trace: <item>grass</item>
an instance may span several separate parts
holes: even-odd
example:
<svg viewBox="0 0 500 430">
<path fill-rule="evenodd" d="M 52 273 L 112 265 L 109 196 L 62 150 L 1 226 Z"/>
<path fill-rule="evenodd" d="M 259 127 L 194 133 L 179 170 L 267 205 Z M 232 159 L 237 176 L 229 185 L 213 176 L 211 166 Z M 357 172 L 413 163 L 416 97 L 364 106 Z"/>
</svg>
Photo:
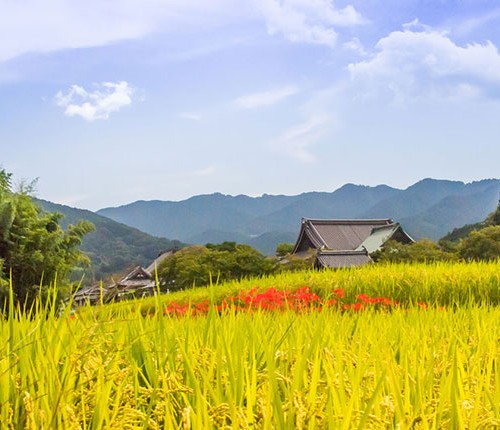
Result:
<svg viewBox="0 0 500 430">
<path fill-rule="evenodd" d="M 68 310 L 58 316 L 48 309 L 31 316 L 12 310 L 8 317 L 0 320 L 0 428 L 60 429 L 206 429 L 237 428 L 268 429 L 361 429 L 412 428 L 427 429 L 494 428 L 500 426 L 500 381 L 498 332 L 500 263 L 482 264 L 376 266 L 347 271 L 297 273 L 176 293 L 170 296 L 81 310 L 74 318 Z M 386 313 L 370 309 L 360 313 L 328 308 L 318 311 L 238 312 L 231 308 L 219 313 L 212 305 L 206 315 L 196 317 L 164 315 L 162 311 L 171 301 L 196 303 L 207 299 L 219 304 L 223 298 L 256 286 L 260 288 L 295 289 L 306 285 L 326 299 L 334 288 L 344 289 L 348 303 L 361 293 L 388 297 L 405 304 Z M 430 304 L 426 310 L 416 305 L 417 301 Z"/>
</svg>

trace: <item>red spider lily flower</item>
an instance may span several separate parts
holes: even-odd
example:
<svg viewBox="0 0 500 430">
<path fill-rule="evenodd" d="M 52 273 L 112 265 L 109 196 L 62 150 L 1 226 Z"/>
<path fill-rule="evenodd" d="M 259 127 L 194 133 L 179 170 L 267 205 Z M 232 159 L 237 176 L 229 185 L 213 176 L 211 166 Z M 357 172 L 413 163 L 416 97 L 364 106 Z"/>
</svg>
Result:
<svg viewBox="0 0 500 430">
<path fill-rule="evenodd" d="M 297 289 L 294 293 L 290 295 L 290 304 L 293 305 L 300 307 L 298 308 L 310 307 L 314 305 L 319 305 L 320 301 L 321 300 L 319 296 L 311 292 L 308 286 Z"/>
<path fill-rule="evenodd" d="M 303 286 L 293 291 L 289 290 L 279 290 L 273 287 L 259 293 L 256 286 L 247 291 L 241 291 L 238 295 L 228 297 L 215 307 L 216 311 L 223 313 L 229 309 L 234 312 L 251 312 L 257 310 L 273 312 L 291 310 L 298 312 L 303 312 L 311 310 L 321 311 L 326 307 L 336 307 L 344 311 L 350 311 L 359 312 L 371 305 L 380 310 L 387 311 L 389 307 L 398 305 L 398 303 L 386 297 L 371 297 L 366 294 L 361 293 L 356 296 L 356 303 L 348 304 L 343 304 L 344 289 L 333 289 L 334 298 L 323 299 L 311 291 L 310 286 Z M 189 305 L 172 302 L 165 307 L 163 314 L 174 316 L 182 316 L 189 315 L 194 316 L 207 315 L 211 306 L 209 300 Z M 419 303 L 420 308 L 428 305 Z"/>
<path fill-rule="evenodd" d="M 396 304 L 397 303 L 385 297 L 375 297 L 373 298 L 369 298 L 368 302 L 375 305 L 378 304 L 380 304 L 386 306 L 391 306 Z"/>
<path fill-rule="evenodd" d="M 362 294 L 358 294 L 356 297 L 358 300 L 364 303 L 370 303 L 371 301 L 370 297 L 365 294 L 361 293 Z"/>
<path fill-rule="evenodd" d="M 188 311 L 188 305 L 186 304 L 182 305 L 175 302 L 172 302 L 164 309 L 163 314 L 166 315 L 175 315 L 179 316 L 186 315 Z"/>
<path fill-rule="evenodd" d="M 345 310 L 351 310 L 357 312 L 361 311 L 365 309 L 365 304 L 361 303 L 355 303 L 353 304 L 347 304 L 342 306 L 342 309 Z"/>
<path fill-rule="evenodd" d="M 340 299 L 344 298 L 345 294 L 344 290 L 339 288 L 338 289 L 334 289 L 333 292 L 336 296 Z"/>
</svg>

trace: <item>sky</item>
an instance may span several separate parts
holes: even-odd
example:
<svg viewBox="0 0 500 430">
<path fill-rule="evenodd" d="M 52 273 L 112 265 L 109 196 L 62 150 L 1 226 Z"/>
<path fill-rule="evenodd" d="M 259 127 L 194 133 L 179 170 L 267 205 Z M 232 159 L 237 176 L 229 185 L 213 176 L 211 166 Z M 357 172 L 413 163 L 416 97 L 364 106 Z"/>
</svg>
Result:
<svg viewBox="0 0 500 430">
<path fill-rule="evenodd" d="M 234 195 L 295 194 L 311 191 L 332 191 L 347 183 L 370 185 L 385 184 L 402 189 L 426 177 L 465 181 L 500 177 L 500 3 L 496 0 L 85 0 L 0 0 L 0 166 L 13 174 L 16 181 L 37 179 L 37 196 L 57 203 L 93 210 L 143 200 L 181 200 L 194 195 L 218 192 Z"/>
</svg>

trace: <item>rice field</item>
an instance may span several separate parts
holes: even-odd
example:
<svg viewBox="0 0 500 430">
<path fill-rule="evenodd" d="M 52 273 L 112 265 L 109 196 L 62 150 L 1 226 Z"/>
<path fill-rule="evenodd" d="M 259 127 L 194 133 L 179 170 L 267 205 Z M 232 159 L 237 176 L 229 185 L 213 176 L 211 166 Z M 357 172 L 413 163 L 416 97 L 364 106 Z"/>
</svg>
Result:
<svg viewBox="0 0 500 430">
<path fill-rule="evenodd" d="M 48 308 L 27 315 L 13 309 L 0 322 L 0 429 L 401 429 L 463 429 L 500 428 L 500 262 L 494 263 L 374 266 L 333 272 L 307 272 L 213 286 L 132 302 L 84 308 L 74 314 L 68 309 L 58 315 Z M 256 306 L 256 298 L 272 289 L 271 298 L 285 297 L 286 306 L 275 307 Z M 307 285 L 311 299 L 307 306 L 288 306 Z M 204 312 L 168 312 L 174 304 L 191 310 L 208 299 Z M 227 300 L 231 297 L 249 298 L 251 305 L 245 308 Z M 391 306 L 367 305 L 377 297 L 390 300 Z M 350 305 L 362 302 L 367 306 L 357 309 Z"/>
</svg>

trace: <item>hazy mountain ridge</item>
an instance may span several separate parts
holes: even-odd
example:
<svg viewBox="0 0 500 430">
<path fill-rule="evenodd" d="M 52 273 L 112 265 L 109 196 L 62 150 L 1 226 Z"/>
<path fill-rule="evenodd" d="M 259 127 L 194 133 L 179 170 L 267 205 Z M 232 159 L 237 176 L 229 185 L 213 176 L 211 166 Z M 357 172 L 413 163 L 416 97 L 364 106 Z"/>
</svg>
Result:
<svg viewBox="0 0 500 430">
<path fill-rule="evenodd" d="M 178 202 L 166 201 L 140 201 L 119 207 L 101 209 L 97 213 L 155 235 L 178 239 L 188 243 L 201 243 L 231 240 L 247 243 L 266 253 L 272 253 L 280 238 L 295 239 L 299 231 L 301 218 L 381 218 L 390 217 L 400 222 L 414 238 L 427 237 L 438 239 L 455 228 L 482 220 L 495 209 L 500 192 L 500 179 L 489 179 L 468 183 L 446 180 L 424 179 L 403 190 L 390 187 L 386 185 L 370 186 L 347 184 L 332 192 L 309 192 L 294 196 L 274 196 L 265 194 L 259 198 L 242 195 L 232 196 L 220 194 L 202 195 Z"/>
</svg>

